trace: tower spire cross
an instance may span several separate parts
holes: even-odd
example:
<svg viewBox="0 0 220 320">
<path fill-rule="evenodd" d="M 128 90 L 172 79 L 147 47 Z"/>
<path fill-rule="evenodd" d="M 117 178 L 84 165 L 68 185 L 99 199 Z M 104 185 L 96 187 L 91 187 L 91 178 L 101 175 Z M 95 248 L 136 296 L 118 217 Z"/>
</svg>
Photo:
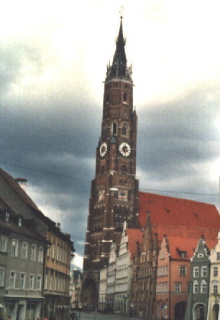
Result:
<svg viewBox="0 0 220 320">
<path fill-rule="evenodd" d="M 123 18 L 124 6 L 121 6 L 121 7 L 119 11 L 121 20 Z"/>
</svg>

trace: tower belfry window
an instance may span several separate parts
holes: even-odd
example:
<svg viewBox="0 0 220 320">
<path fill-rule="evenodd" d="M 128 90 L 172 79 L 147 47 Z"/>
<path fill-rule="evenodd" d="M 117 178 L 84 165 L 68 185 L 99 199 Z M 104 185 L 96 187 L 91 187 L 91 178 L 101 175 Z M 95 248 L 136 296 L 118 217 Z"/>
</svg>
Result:
<svg viewBox="0 0 220 320">
<path fill-rule="evenodd" d="M 127 135 L 127 126 L 125 123 L 122 128 L 122 135 Z"/>
<path fill-rule="evenodd" d="M 117 124 L 118 123 L 114 122 L 112 127 L 112 131 L 113 135 L 116 135 L 117 133 Z"/>
</svg>

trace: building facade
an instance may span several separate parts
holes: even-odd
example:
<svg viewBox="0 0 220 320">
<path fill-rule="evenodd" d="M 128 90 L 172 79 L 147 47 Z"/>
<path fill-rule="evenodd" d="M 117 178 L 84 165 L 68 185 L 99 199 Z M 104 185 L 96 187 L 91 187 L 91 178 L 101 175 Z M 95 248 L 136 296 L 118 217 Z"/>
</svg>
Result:
<svg viewBox="0 0 220 320">
<path fill-rule="evenodd" d="M 99 270 L 108 262 L 111 243 L 119 244 L 125 220 L 130 227 L 137 227 L 138 223 L 137 215 L 138 213 L 138 181 L 136 178 L 136 148 L 137 126 L 137 118 L 136 113 L 133 107 L 133 89 L 132 72 L 131 67 L 127 67 L 127 61 L 125 51 L 125 40 L 123 36 L 122 19 L 121 22 L 112 64 L 107 67 L 107 72 L 104 84 L 103 109 L 103 113 L 101 129 L 101 134 L 96 151 L 96 170 L 95 177 L 91 185 L 91 193 L 89 207 L 84 259 L 83 292 L 83 299 L 89 309 L 93 309 L 98 300 L 98 284 Z"/>
<path fill-rule="evenodd" d="M 220 230 L 218 233 L 217 242 L 214 248 L 211 249 L 210 256 L 210 277 L 209 292 L 208 313 L 207 320 L 220 320 Z"/>
<path fill-rule="evenodd" d="M 56 316 L 57 320 L 65 320 L 69 313 L 70 303 L 69 291 L 70 275 L 70 261 L 73 255 L 74 247 L 69 235 L 61 232 L 59 223 L 57 224 L 43 214 L 21 186 L 20 186 L 18 182 L 2 169 L 0 169 L 0 196 L 3 202 L 7 204 L 18 220 L 20 215 L 21 217 L 30 224 L 30 228 L 34 228 L 35 233 L 42 237 L 48 246 L 47 251 L 43 256 L 43 260 L 44 276 L 42 280 L 42 284 L 44 300 L 41 310 L 41 317 L 45 317 Z M 30 250 L 34 254 L 38 248 L 33 245 Z M 32 309 L 31 313 L 35 318 L 35 314 Z M 33 277 L 33 281 L 35 281 L 37 277 Z M 19 269 L 19 264 L 15 266 Z"/>
<path fill-rule="evenodd" d="M 45 238 L 43 237 L 35 231 L 33 221 L 28 220 L 23 218 L 22 215 L 15 214 L 4 202 L 0 197 L 0 307 L 0 316 L 5 319 L 10 316 L 12 319 L 23 320 L 21 319 L 34 320 L 42 315 L 43 288 L 44 266 L 44 260 L 46 249 L 48 244 Z"/>
</svg>

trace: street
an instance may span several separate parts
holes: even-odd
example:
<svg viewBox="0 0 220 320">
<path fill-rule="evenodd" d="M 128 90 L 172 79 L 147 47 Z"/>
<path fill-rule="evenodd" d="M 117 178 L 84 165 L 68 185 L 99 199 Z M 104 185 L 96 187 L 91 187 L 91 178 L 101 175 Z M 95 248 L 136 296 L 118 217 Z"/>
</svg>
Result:
<svg viewBox="0 0 220 320">
<path fill-rule="evenodd" d="M 78 316 L 77 320 L 137 320 L 137 319 L 139 320 L 139 318 L 129 317 L 128 315 L 112 314 L 106 314 L 95 312 L 78 312 L 77 315 Z"/>
</svg>

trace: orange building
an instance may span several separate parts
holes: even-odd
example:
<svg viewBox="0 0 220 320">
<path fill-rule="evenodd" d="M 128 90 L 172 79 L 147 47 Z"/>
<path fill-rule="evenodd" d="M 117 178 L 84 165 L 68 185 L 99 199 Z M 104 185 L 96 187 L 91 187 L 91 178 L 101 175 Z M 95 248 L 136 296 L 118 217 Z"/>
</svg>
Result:
<svg viewBox="0 0 220 320">
<path fill-rule="evenodd" d="M 61 320 L 68 318 L 69 314 L 70 302 L 69 290 L 70 280 L 70 264 L 74 249 L 72 241 L 70 239 L 70 235 L 64 234 L 60 231 L 59 223 L 57 227 L 51 228 L 47 235 L 47 239 L 51 244 L 47 250 L 47 254 L 45 266 L 44 295 L 44 315 L 49 318 L 49 316 L 54 315 L 56 316 L 56 319 Z"/>
</svg>

